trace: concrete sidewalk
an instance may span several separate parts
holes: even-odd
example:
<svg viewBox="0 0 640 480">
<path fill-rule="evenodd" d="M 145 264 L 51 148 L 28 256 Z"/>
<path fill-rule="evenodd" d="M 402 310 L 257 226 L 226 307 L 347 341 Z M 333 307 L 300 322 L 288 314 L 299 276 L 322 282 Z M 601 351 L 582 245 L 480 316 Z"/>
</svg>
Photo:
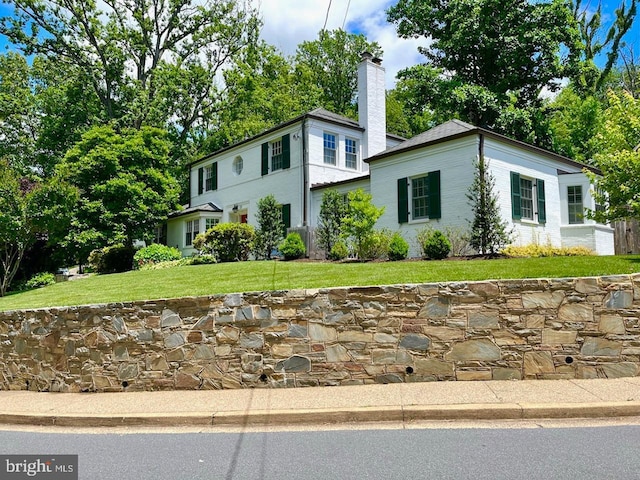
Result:
<svg viewBox="0 0 640 480">
<path fill-rule="evenodd" d="M 209 391 L 173 391 L 71 394 L 67 393 L 44 393 L 21 391 L 0 391 L 0 424 L 73 426 L 78 427 L 121 426 L 242 426 L 324 424 L 367 422 L 434 420 L 599 418 L 629 416 L 640 416 L 640 377 L 616 379 L 509 381 L 476 381 L 275 389 L 256 389 Z"/>
</svg>

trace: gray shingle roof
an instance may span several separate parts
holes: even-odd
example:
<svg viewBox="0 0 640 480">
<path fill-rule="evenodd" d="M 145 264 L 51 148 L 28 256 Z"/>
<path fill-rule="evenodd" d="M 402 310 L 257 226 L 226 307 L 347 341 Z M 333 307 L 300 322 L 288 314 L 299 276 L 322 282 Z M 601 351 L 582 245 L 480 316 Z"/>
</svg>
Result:
<svg viewBox="0 0 640 480">
<path fill-rule="evenodd" d="M 202 212 L 219 213 L 224 211 L 212 202 L 204 204 L 190 207 L 178 211 L 172 212 L 168 215 L 168 218 L 175 218 L 193 213 Z"/>
</svg>

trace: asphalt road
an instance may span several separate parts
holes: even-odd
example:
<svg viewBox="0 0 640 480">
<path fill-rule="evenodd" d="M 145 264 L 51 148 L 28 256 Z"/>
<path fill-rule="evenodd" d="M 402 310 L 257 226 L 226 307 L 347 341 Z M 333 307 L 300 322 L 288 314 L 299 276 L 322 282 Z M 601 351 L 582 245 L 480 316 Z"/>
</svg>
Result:
<svg viewBox="0 0 640 480">
<path fill-rule="evenodd" d="M 162 433 L 108 434 L 48 433 L 25 431 L 0 431 L 0 454 L 79 454 L 79 479 L 243 479 L 475 479 L 555 479 L 640 479 L 640 457 L 637 453 L 640 442 L 640 425 L 578 428 L 500 428 L 350 430 L 223 433 Z"/>
</svg>

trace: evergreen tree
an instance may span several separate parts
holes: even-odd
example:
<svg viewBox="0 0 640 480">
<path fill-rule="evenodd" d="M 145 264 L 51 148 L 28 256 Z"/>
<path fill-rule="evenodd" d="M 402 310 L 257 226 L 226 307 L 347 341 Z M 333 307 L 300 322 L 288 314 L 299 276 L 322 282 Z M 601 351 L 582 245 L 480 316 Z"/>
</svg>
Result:
<svg viewBox="0 0 640 480">
<path fill-rule="evenodd" d="M 268 259 L 272 259 L 272 252 L 283 239 L 283 232 L 285 227 L 282 218 L 282 207 L 277 201 L 273 195 L 270 194 L 258 200 L 257 207 L 256 221 L 258 226 L 256 233 L 255 252 L 256 257 Z"/>
<path fill-rule="evenodd" d="M 474 181 L 470 187 L 467 196 L 474 215 L 471 232 L 470 245 L 481 254 L 495 255 L 503 247 L 510 242 L 511 232 L 507 230 L 508 226 L 506 221 L 502 219 L 497 201 L 497 197 L 494 193 L 495 180 L 488 168 L 488 164 L 482 156 L 474 165 L 475 170 Z"/>
<path fill-rule="evenodd" d="M 347 214 L 347 205 L 342 194 L 333 188 L 323 193 L 318 222 L 318 226 L 316 230 L 316 238 L 318 246 L 324 250 L 326 255 L 329 255 L 333 247 L 340 239 L 342 228 L 342 224 Z"/>
</svg>

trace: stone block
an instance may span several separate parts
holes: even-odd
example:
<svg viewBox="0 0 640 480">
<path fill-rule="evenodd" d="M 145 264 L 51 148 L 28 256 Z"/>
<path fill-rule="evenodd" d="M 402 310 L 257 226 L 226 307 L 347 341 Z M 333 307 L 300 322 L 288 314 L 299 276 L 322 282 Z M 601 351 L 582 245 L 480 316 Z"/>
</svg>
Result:
<svg viewBox="0 0 640 480">
<path fill-rule="evenodd" d="M 492 373 L 490 369 L 485 370 L 460 370 L 456 371 L 456 380 L 461 381 L 484 381 L 492 379 Z"/>
<path fill-rule="evenodd" d="M 458 362 L 475 361 L 493 361 L 501 359 L 501 349 L 489 339 L 475 339 L 458 343 L 453 345 L 450 351 L 445 354 L 444 359 L 448 361 Z"/>
<path fill-rule="evenodd" d="M 324 325 L 317 323 L 308 323 L 308 334 L 310 339 L 315 342 L 331 342 L 335 341 L 338 337 L 335 327 L 328 327 Z"/>
<path fill-rule="evenodd" d="M 505 329 L 503 330 L 496 330 L 492 331 L 492 335 L 495 343 L 501 347 L 505 346 L 522 345 L 527 344 L 527 341 L 525 337 L 517 334 L 509 330 Z"/>
<path fill-rule="evenodd" d="M 427 375 L 444 376 L 449 377 L 454 375 L 454 362 L 448 362 L 434 358 L 428 358 L 426 359 L 416 359 L 414 370 L 416 374 Z"/>
<path fill-rule="evenodd" d="M 376 333 L 373 337 L 373 341 L 376 343 L 386 344 L 390 344 L 397 343 L 399 338 L 395 335 L 393 335 L 385 333 Z"/>
<path fill-rule="evenodd" d="M 165 309 L 162 313 L 160 322 L 160 326 L 163 328 L 168 327 L 181 325 L 182 323 L 181 317 L 176 313 L 169 309 Z"/>
<path fill-rule="evenodd" d="M 379 375 L 375 377 L 375 382 L 381 384 L 403 383 L 403 379 L 400 375 L 396 374 L 382 374 L 384 375 Z"/>
<path fill-rule="evenodd" d="M 114 348 L 112 358 L 115 361 L 125 361 L 129 360 L 129 353 L 127 347 L 124 345 L 116 345 Z"/>
<path fill-rule="evenodd" d="M 468 289 L 475 294 L 483 297 L 487 299 L 492 298 L 499 296 L 500 292 L 499 286 L 497 284 L 490 282 L 472 282 L 468 284 Z"/>
<path fill-rule="evenodd" d="M 543 351 L 536 351 L 532 352 L 524 352 L 524 372 L 525 376 L 545 374 L 548 373 L 555 373 L 555 366 L 551 352 Z"/>
<path fill-rule="evenodd" d="M 607 340 L 599 337 L 586 337 L 580 352 L 582 356 L 618 356 L 621 354 L 622 346 L 621 342 Z"/>
<path fill-rule="evenodd" d="M 165 347 L 171 349 L 178 347 L 185 344 L 185 338 L 183 332 L 177 332 L 169 335 L 165 337 L 164 342 Z"/>
<path fill-rule="evenodd" d="M 352 360 L 347 349 L 343 346 L 337 343 L 337 345 L 326 346 L 326 358 L 327 362 L 348 362 Z"/>
<path fill-rule="evenodd" d="M 272 357 L 277 358 L 287 358 L 293 355 L 293 346 L 289 344 L 273 344 L 270 349 Z"/>
<path fill-rule="evenodd" d="M 628 362 L 623 362 L 619 363 L 612 363 L 610 364 L 606 363 L 601 365 L 596 368 L 602 372 L 602 377 L 607 378 L 613 378 L 634 377 L 638 375 L 638 366 L 636 363 Z"/>
<path fill-rule="evenodd" d="M 164 356 L 160 354 L 152 354 L 147 357 L 146 362 L 146 370 L 157 371 L 168 371 L 169 367 L 167 362 Z"/>
<path fill-rule="evenodd" d="M 433 340 L 448 342 L 460 341 L 464 339 L 465 334 L 463 329 L 459 328 L 445 327 L 441 327 L 425 326 L 421 328 L 422 332 Z"/>
<path fill-rule="evenodd" d="M 565 295 L 564 291 L 555 291 L 553 292 L 544 291 L 540 292 L 522 293 L 522 304 L 523 308 L 528 309 L 540 308 L 547 309 L 553 309 L 559 307 L 564 299 Z"/>
<path fill-rule="evenodd" d="M 469 311 L 468 314 L 468 328 L 485 329 L 496 329 L 500 328 L 499 319 L 499 315 L 497 311 Z"/>
<path fill-rule="evenodd" d="M 308 328 L 306 324 L 291 323 L 288 327 L 288 336 L 295 338 L 303 338 L 307 337 L 308 333 Z"/>
<path fill-rule="evenodd" d="M 196 375 L 190 374 L 186 374 L 178 371 L 175 375 L 175 389 L 190 390 L 198 389 L 201 384 L 201 380 Z"/>
<path fill-rule="evenodd" d="M 617 315 L 607 314 L 602 314 L 598 326 L 598 331 L 605 333 L 624 335 L 626 331 L 624 320 L 621 316 Z"/>
<path fill-rule="evenodd" d="M 562 322 L 593 322 L 594 320 L 593 308 L 590 304 L 577 303 L 572 304 L 565 304 L 560 307 L 558 313 L 558 320 Z"/>
<path fill-rule="evenodd" d="M 349 330 L 345 331 L 338 332 L 338 341 L 343 343 L 350 342 L 356 342 L 371 343 L 373 340 L 373 334 L 355 330 Z"/>
<path fill-rule="evenodd" d="M 139 374 L 139 369 L 137 363 L 121 363 L 118 368 L 118 374 L 117 372 L 118 379 L 123 381 L 135 379 Z"/>
<path fill-rule="evenodd" d="M 214 325 L 214 317 L 210 315 L 206 315 L 204 316 L 199 318 L 197 322 L 195 324 L 193 328 L 198 330 L 207 331 L 213 331 Z"/>
<path fill-rule="evenodd" d="M 426 351 L 429 349 L 431 341 L 428 337 L 423 335 L 417 334 L 410 334 L 402 336 L 399 346 L 408 350 L 422 351 Z"/>
<path fill-rule="evenodd" d="M 423 318 L 443 318 L 448 316 L 450 312 L 451 307 L 449 298 L 443 297 L 437 296 L 439 297 L 433 297 L 428 299 L 418 313 L 418 317 Z"/>
<path fill-rule="evenodd" d="M 542 330 L 542 345 L 554 345 L 575 344 L 577 337 L 577 331 L 565 330 L 557 330 L 546 328 Z"/>
<path fill-rule="evenodd" d="M 525 327 L 529 329 L 542 329 L 545 325 L 545 316 L 538 314 L 534 314 L 530 315 L 526 315 L 524 318 L 525 323 Z"/>
<path fill-rule="evenodd" d="M 231 308 L 235 307 L 239 307 L 243 305 L 244 300 L 242 294 L 227 294 L 229 295 L 225 295 L 223 303 L 225 307 Z"/>
<path fill-rule="evenodd" d="M 240 329 L 226 325 L 219 329 L 216 335 L 216 339 L 217 343 L 222 344 L 230 344 L 237 343 L 239 339 L 240 335 Z"/>
<path fill-rule="evenodd" d="M 283 361 L 276 362 L 275 371 L 278 372 L 282 372 L 283 371 L 288 373 L 299 372 L 311 372 L 311 362 L 309 358 L 297 355 L 295 355 Z"/>
<path fill-rule="evenodd" d="M 258 333 L 251 333 L 249 334 L 241 334 L 240 339 L 240 345 L 244 348 L 257 349 L 261 349 L 264 345 L 264 339 L 262 334 Z"/>
<path fill-rule="evenodd" d="M 605 296 L 604 303 L 605 308 L 612 309 L 624 309 L 631 308 L 633 304 L 633 292 L 629 291 L 621 290 L 616 290 L 610 292 Z"/>
<path fill-rule="evenodd" d="M 515 368 L 509 368 L 497 367 L 492 369 L 492 380 L 522 380 L 522 374 L 520 370 Z"/>
<path fill-rule="evenodd" d="M 199 344 L 201 345 L 196 345 L 195 349 L 193 353 L 193 358 L 196 360 L 209 360 L 215 358 L 215 354 L 214 347 L 210 345 L 205 345 Z"/>
<path fill-rule="evenodd" d="M 374 365 L 379 364 L 391 364 L 396 363 L 397 358 L 396 355 L 396 351 L 391 349 L 377 349 L 372 351 L 372 362 Z"/>
</svg>

